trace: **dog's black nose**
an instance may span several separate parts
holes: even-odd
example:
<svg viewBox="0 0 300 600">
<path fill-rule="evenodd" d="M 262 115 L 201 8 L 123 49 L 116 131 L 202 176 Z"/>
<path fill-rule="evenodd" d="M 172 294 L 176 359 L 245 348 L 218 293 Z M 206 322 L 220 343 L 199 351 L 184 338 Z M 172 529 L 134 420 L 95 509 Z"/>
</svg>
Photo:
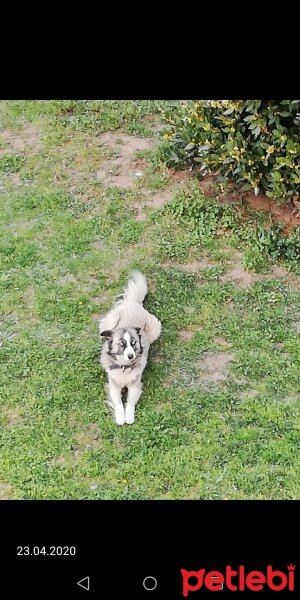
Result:
<svg viewBox="0 0 300 600">
<path fill-rule="evenodd" d="M 128 358 L 131 359 L 133 358 L 133 354 L 128 354 Z"/>
</svg>

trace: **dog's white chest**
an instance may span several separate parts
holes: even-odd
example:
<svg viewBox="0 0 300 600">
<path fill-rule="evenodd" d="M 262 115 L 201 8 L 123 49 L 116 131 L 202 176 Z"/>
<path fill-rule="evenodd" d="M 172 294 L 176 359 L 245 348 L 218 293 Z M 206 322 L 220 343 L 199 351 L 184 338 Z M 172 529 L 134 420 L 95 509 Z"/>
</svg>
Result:
<svg viewBox="0 0 300 600">
<path fill-rule="evenodd" d="M 111 379 L 121 387 L 126 387 L 136 381 L 136 379 L 140 377 L 141 375 L 141 368 L 137 367 L 128 372 L 130 370 L 126 369 L 124 372 L 123 369 L 118 369 L 110 371 L 110 375 Z"/>
</svg>

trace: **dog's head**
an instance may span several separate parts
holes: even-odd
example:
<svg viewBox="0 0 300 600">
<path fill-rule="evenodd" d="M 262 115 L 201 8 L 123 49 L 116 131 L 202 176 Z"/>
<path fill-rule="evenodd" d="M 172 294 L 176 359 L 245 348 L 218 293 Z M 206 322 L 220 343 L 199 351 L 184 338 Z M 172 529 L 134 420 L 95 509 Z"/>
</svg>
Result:
<svg viewBox="0 0 300 600">
<path fill-rule="evenodd" d="M 140 328 L 129 328 L 125 329 L 118 329 L 114 331 L 104 331 L 99 334 L 106 339 L 107 347 L 107 354 L 113 357 L 116 363 L 120 365 L 130 365 L 135 361 L 137 357 L 141 355 L 143 351 Z"/>
</svg>

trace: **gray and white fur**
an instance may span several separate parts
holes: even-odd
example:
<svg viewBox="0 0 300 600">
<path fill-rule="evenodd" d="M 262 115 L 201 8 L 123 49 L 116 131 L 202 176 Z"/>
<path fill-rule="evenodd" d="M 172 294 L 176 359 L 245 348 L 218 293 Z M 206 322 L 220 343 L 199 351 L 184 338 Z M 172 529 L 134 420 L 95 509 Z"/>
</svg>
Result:
<svg viewBox="0 0 300 600">
<path fill-rule="evenodd" d="M 108 402 L 114 412 L 116 424 L 120 425 L 134 423 L 135 407 L 140 397 L 142 390 L 142 375 L 147 363 L 148 354 L 150 345 L 161 335 L 161 323 L 156 317 L 143 308 L 143 302 L 148 290 L 147 282 L 144 276 L 138 271 L 134 271 L 131 276 L 121 298 L 112 309 L 100 322 L 100 334 L 105 340 L 101 353 L 100 362 L 108 376 L 108 391 L 109 397 Z M 122 401 L 122 393 L 127 389 L 127 398 L 125 406 Z"/>
</svg>

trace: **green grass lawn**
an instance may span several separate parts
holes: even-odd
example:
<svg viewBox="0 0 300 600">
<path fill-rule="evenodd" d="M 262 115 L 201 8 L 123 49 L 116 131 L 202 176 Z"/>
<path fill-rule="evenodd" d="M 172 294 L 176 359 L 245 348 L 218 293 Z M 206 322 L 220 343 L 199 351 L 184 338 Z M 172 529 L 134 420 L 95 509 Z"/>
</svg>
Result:
<svg viewBox="0 0 300 600">
<path fill-rule="evenodd" d="M 190 178 L 179 180 L 160 162 L 157 150 L 160 102 L 1 102 L 0 107 L 0 362 L 1 416 L 0 497 L 18 499 L 279 499 L 300 497 L 300 396 L 299 385 L 300 359 L 300 278 L 277 265 L 266 267 L 263 273 L 247 273 L 243 267 L 243 251 L 234 236 L 196 235 L 194 228 L 163 208 L 164 202 L 177 203 L 181 193 L 198 193 Z M 97 321 L 110 307 L 134 267 L 141 270 L 148 278 L 150 290 L 145 306 L 162 321 L 162 336 L 152 347 L 144 379 L 144 389 L 133 426 L 117 427 L 105 403 L 105 376 L 99 365 L 100 342 Z"/>
</svg>

